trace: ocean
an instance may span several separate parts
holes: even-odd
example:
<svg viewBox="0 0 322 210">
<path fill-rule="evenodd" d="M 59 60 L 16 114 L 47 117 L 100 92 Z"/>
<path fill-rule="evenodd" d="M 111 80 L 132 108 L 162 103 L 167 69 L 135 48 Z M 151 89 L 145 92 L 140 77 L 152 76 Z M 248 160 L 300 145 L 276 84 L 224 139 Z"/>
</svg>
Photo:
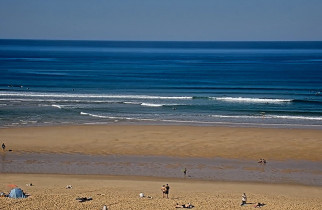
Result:
<svg viewBox="0 0 322 210">
<path fill-rule="evenodd" d="M 322 42 L 146 42 L 124 41 L 59 41 L 37 40 L 0 40 L 0 127 L 99 124 L 147 124 L 258 127 L 307 128 L 322 129 Z"/>
</svg>

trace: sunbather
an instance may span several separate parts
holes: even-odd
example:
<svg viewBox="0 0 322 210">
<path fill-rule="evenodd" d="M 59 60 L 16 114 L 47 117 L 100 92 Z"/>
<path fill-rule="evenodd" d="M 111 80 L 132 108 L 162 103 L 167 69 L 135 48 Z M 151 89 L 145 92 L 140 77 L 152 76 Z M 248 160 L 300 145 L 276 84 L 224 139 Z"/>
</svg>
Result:
<svg viewBox="0 0 322 210">
<path fill-rule="evenodd" d="M 82 198 L 76 198 L 76 200 L 80 201 L 78 202 L 83 202 L 92 200 L 92 199 L 90 196 L 89 198 L 85 197 L 80 197 Z"/>
<path fill-rule="evenodd" d="M 260 208 L 266 204 L 262 203 L 258 203 L 253 207 L 258 208 Z"/>
<path fill-rule="evenodd" d="M 176 208 L 189 208 L 190 209 L 194 207 L 194 206 L 190 204 L 191 203 L 181 205 L 177 203 L 175 207 Z"/>
</svg>

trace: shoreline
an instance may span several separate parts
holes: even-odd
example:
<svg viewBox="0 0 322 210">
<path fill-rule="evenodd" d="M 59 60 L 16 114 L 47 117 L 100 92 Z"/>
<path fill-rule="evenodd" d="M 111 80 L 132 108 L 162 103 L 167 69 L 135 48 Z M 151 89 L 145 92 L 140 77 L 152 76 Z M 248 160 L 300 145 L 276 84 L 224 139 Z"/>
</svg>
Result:
<svg viewBox="0 0 322 210">
<path fill-rule="evenodd" d="M 180 179 L 218 181 L 273 183 L 301 184 L 309 186 L 322 186 L 322 174 L 320 162 L 303 161 L 269 161 L 265 166 L 254 161 L 246 160 L 215 158 L 183 158 L 177 157 L 155 156 L 99 155 L 63 154 L 20 153 L 22 154 L 9 153 L 1 155 L 0 173 L 27 173 L 79 175 L 103 175 L 116 176 L 161 177 L 169 179 Z M 187 175 L 183 174 L 183 168 L 187 168 Z"/>
<path fill-rule="evenodd" d="M 0 129 L 0 134 L 5 141 L 7 152 L 0 151 L 1 158 L 0 173 L 43 173 L 68 174 L 144 176 L 174 178 L 183 178 L 183 169 L 187 167 L 189 178 L 213 181 L 232 181 L 270 183 L 294 183 L 315 186 L 322 186 L 322 143 L 320 139 L 322 131 L 318 130 L 284 129 L 271 129 L 216 127 L 171 126 L 110 125 L 112 126 L 69 126 L 16 128 Z M 256 163 L 261 157 L 269 161 L 265 165 Z"/>
<path fill-rule="evenodd" d="M 20 178 L 20 176 L 27 176 L 26 180 L 37 179 L 33 177 L 66 177 L 91 180 L 112 180 L 110 181 L 117 180 L 122 181 L 122 180 L 126 181 L 127 180 L 132 181 L 147 182 L 151 181 L 160 182 L 169 182 L 184 183 L 182 184 L 189 183 L 204 183 L 205 185 L 210 184 L 217 184 L 238 185 L 246 185 L 250 186 L 253 185 L 274 186 L 297 187 L 312 188 L 321 189 L 322 192 L 322 187 L 318 186 L 314 186 L 295 183 L 275 183 L 255 182 L 251 181 L 247 182 L 233 181 L 211 180 L 195 179 L 191 179 L 170 177 L 160 177 L 142 176 L 120 175 L 113 175 L 91 174 L 61 174 L 49 173 L 45 174 L 35 173 L 3 173 L 3 176 L 7 178 L 16 177 Z M 28 186 L 24 184 L 20 186 L 22 187 Z M 309 197 L 311 195 L 305 195 Z M 7 187 L 9 186 L 4 186 Z"/>
<path fill-rule="evenodd" d="M 0 126 L 0 129 L 15 128 L 41 127 L 58 127 L 81 126 L 177 126 L 200 127 L 216 127 L 239 128 L 243 128 L 247 129 L 247 128 L 270 129 L 284 129 L 317 130 L 322 130 L 322 125 L 310 124 L 294 124 L 272 123 L 262 123 L 264 124 L 254 123 L 226 122 L 204 122 L 200 121 L 196 122 L 184 121 L 175 121 L 171 120 L 159 121 L 159 122 L 152 120 L 151 121 L 147 120 L 140 122 L 136 121 L 137 122 L 122 122 L 118 120 L 108 122 L 95 122 L 73 123 L 69 122 L 55 123 L 30 124 L 24 123 L 20 124 L 18 123 L 11 125 L 6 125 Z M 145 121 L 149 121 L 150 123 L 143 122 Z"/>
</svg>

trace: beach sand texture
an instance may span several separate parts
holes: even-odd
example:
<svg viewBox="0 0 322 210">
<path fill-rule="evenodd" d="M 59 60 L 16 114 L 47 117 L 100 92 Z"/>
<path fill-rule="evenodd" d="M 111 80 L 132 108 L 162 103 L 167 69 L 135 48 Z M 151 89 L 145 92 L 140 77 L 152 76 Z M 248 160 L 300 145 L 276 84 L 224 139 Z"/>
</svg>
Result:
<svg viewBox="0 0 322 210">
<path fill-rule="evenodd" d="M 124 155 L 147 155 L 185 157 L 214 157 L 255 160 L 264 157 L 269 160 L 295 160 L 322 161 L 322 130 L 296 129 L 238 128 L 218 127 L 178 126 L 166 126 L 112 125 L 110 126 L 63 126 L 41 127 L 6 128 L 0 129 L 1 140 L 5 142 L 8 149 L 12 149 L 14 153 L 54 153 L 107 155 L 111 154 Z M 163 178 L 135 176 L 73 175 L 33 174 L 0 174 L 0 192 L 9 192 L 8 184 L 16 184 L 32 196 L 25 199 L 0 198 L 0 209 L 102 209 L 103 205 L 107 205 L 109 209 L 175 209 L 175 204 L 193 203 L 196 209 L 253 209 L 256 202 L 265 203 L 264 209 L 322 209 L 322 188 L 314 186 L 250 183 L 206 181 L 180 178 Z M 160 187 L 168 182 L 171 187 L 169 199 L 163 199 Z M 240 208 L 241 195 L 246 192 L 249 204 Z M 76 201 L 76 197 L 93 197 L 92 201 L 81 202 Z M 140 191 L 154 199 L 139 198 Z M 73 189 L 65 189 L 66 185 L 72 185 Z M 32 182 L 34 186 L 25 186 Z"/>
<path fill-rule="evenodd" d="M 0 129 L 0 134 L 1 138 L 7 145 L 8 149 L 12 148 L 16 152 L 59 153 L 72 153 L 106 155 L 114 154 L 123 155 L 145 155 L 187 157 L 215 157 L 257 160 L 262 157 L 271 160 L 301 160 L 322 161 L 322 130 L 296 129 L 243 128 L 217 127 L 181 126 L 142 126 L 122 125 L 100 126 L 96 125 L 94 126 L 72 126 L 38 127 L 7 128 Z"/>
<path fill-rule="evenodd" d="M 101 209 L 105 205 L 111 210 L 133 209 L 134 210 L 175 209 L 176 203 L 182 204 L 190 202 L 196 207 L 192 209 L 253 209 L 256 202 L 266 203 L 263 209 L 300 209 L 305 210 L 322 209 L 322 188 L 294 185 L 274 185 L 249 183 L 213 182 L 187 180 L 169 179 L 160 179 L 145 177 L 121 177 L 70 175 L 58 175 L 18 174 L 2 174 L 1 178 L 0 191 L 8 189 L 7 184 L 15 184 L 21 187 L 25 192 L 31 195 L 25 199 L 20 199 L 0 198 L 0 209 L 91 209 Z M 167 183 L 170 185 L 170 190 L 169 199 L 162 198 L 161 186 Z M 246 206 L 240 207 L 242 192 L 246 192 L 248 199 Z M 76 200 L 77 197 L 91 197 L 93 200 L 81 203 Z M 138 197 L 141 191 L 147 196 L 152 196 L 152 199 Z M 72 185 L 72 189 L 65 189 L 66 185 Z M 32 181 L 34 186 L 25 186 Z"/>
</svg>

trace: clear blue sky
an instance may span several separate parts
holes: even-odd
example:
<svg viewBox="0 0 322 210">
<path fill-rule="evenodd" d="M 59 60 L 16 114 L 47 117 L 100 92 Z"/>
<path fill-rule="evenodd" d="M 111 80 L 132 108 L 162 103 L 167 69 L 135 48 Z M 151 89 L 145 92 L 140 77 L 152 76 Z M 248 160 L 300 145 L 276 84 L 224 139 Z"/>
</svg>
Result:
<svg viewBox="0 0 322 210">
<path fill-rule="evenodd" d="M 188 40 L 203 41 L 267 41 L 271 40 L 276 41 L 284 40 L 297 41 L 306 40 L 310 41 L 317 40 L 322 40 L 322 0 L 0 0 L 0 38 L 25 39 L 60 39 L 105 40 L 176 40 L 186 41 Z"/>
</svg>

